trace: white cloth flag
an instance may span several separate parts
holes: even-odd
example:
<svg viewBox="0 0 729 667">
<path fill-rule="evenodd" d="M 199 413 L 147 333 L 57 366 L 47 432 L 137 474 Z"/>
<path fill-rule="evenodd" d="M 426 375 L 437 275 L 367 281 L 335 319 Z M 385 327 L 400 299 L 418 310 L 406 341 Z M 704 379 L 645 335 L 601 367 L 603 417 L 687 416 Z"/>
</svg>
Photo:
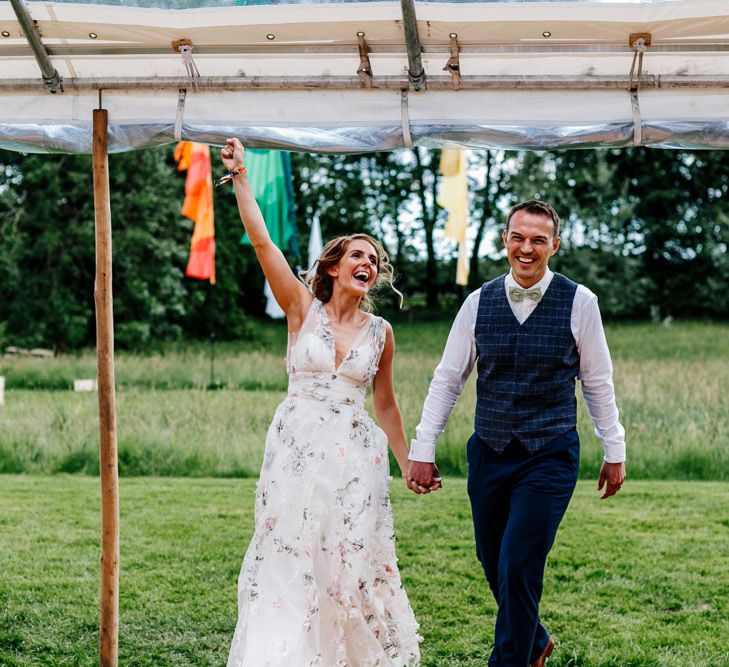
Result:
<svg viewBox="0 0 729 667">
<path fill-rule="evenodd" d="M 264 294 L 266 298 L 266 306 L 265 311 L 268 316 L 274 319 L 280 319 L 285 317 L 285 313 L 279 305 L 274 296 L 268 280 L 266 280 L 264 287 Z"/>
<path fill-rule="evenodd" d="M 308 271 L 312 270 L 316 261 L 319 259 L 323 250 L 323 242 L 318 214 L 314 214 L 314 215 L 311 225 L 309 242 L 308 247 Z"/>
<path fill-rule="evenodd" d="M 318 215 L 315 214 L 311 224 L 310 235 L 308 247 L 308 269 L 310 272 L 321 255 L 323 248 L 323 242 Z M 266 307 L 265 311 L 268 316 L 274 319 L 279 319 L 285 317 L 285 314 L 275 299 L 268 281 L 266 279 L 264 289 L 264 294 L 266 297 Z"/>
</svg>

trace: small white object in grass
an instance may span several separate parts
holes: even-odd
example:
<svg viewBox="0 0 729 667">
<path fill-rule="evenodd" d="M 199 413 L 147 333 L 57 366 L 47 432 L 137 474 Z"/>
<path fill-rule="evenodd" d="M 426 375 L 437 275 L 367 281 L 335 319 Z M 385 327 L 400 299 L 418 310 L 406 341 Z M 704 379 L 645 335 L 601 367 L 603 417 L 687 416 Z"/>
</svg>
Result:
<svg viewBox="0 0 729 667">
<path fill-rule="evenodd" d="M 0 405 L 3 405 L 5 401 L 4 398 L 5 379 L 4 376 L 0 376 Z"/>
<path fill-rule="evenodd" d="M 82 392 L 97 391 L 97 379 L 78 379 L 74 381 L 74 392 Z"/>
</svg>

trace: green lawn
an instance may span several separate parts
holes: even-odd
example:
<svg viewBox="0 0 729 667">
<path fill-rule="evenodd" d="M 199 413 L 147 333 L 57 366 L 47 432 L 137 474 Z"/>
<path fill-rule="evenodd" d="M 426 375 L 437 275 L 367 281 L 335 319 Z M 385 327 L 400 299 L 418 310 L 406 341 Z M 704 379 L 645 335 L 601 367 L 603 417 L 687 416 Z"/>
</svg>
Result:
<svg viewBox="0 0 729 667">
<path fill-rule="evenodd" d="M 593 481 L 580 482 L 550 558 L 542 607 L 544 621 L 560 642 L 549 667 L 583 666 L 606 667 L 717 667 L 729 665 L 729 577 L 725 558 L 729 550 L 729 483 L 630 481 L 613 501 L 599 501 Z M 224 666 L 236 616 L 235 581 L 252 527 L 254 479 L 122 478 L 120 662 L 121 666 Z M 98 480 L 89 476 L 0 475 L 0 665 L 51 667 L 96 665 L 97 659 L 99 524 Z M 401 571 L 424 636 L 423 666 L 482 667 L 486 662 L 494 609 L 474 554 L 464 479 L 448 478 L 443 491 L 424 498 L 409 494 L 397 481 L 392 487 Z"/>
<path fill-rule="evenodd" d="M 258 475 L 265 436 L 273 412 L 287 390 L 284 366 L 285 324 L 263 325 L 259 340 L 220 344 L 217 349 L 215 378 L 224 387 L 216 392 L 205 389 L 210 378 L 208 347 L 192 345 L 144 355 L 120 353 L 117 360 L 119 451 L 121 471 L 123 475 L 252 477 Z M 729 480 L 729 324 L 688 322 L 666 327 L 652 324 L 612 325 L 606 331 L 613 352 L 617 398 L 627 435 L 629 475 L 635 479 Z M 74 378 L 95 376 L 95 356 L 88 352 L 48 360 L 0 358 L 0 373 L 7 377 L 6 405 L 0 408 L 0 473 L 84 472 L 98 474 L 97 396 L 70 392 Z M 448 332 L 448 322 L 395 324 L 398 347 L 395 362 L 395 387 L 409 435 L 414 435 L 428 386 Z M 438 444 L 438 463 L 445 474 L 465 475 L 465 444 L 472 431 L 475 395 L 472 376 Z M 581 477 L 594 478 L 603 456 L 586 411 L 579 401 L 578 426 L 582 439 Z"/>
<path fill-rule="evenodd" d="M 607 332 L 614 358 L 616 391 L 628 442 L 628 483 L 615 500 L 600 503 L 593 485 L 602 454 L 583 405 L 579 404 L 578 426 L 582 437 L 581 479 L 551 557 L 542 608 L 544 621 L 560 642 L 549 666 L 642 667 L 729 667 L 729 447 L 729 324 L 677 323 L 670 327 L 649 324 L 608 326 Z M 235 582 L 252 526 L 254 479 L 224 479 L 256 476 L 271 415 L 285 393 L 285 326 L 262 326 L 259 340 L 217 345 L 215 379 L 223 389 L 209 391 L 209 351 L 206 346 L 187 345 L 147 354 L 119 354 L 116 362 L 122 514 L 122 560 L 120 665 L 151 667 L 224 665 L 236 617 Z M 97 663 L 99 525 L 97 396 L 69 391 L 73 379 L 96 373 L 92 352 L 47 359 L 0 359 L 0 372 L 7 380 L 6 405 L 0 407 L 0 472 L 26 474 L 0 475 L 0 666 L 85 666 Z M 463 479 L 450 477 L 442 493 L 417 498 L 396 483 L 392 488 L 402 573 L 424 636 L 423 667 L 484 667 L 495 611 L 473 552 L 470 517 Z M 408 433 L 412 434 L 448 330 L 448 322 L 395 324 L 397 343 L 395 382 Z M 471 431 L 474 397 L 472 378 L 438 445 L 438 460 L 443 472 L 461 476 L 466 469 L 464 444 Z M 656 480 L 724 480 L 713 482 Z M 88 475 L 47 474 L 81 472 Z"/>
</svg>

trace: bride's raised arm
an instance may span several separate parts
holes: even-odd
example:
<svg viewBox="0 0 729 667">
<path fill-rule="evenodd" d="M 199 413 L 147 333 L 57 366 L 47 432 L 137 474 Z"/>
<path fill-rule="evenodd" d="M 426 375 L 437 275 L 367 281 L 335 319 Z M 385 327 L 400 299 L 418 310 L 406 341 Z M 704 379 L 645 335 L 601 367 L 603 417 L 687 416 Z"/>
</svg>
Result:
<svg viewBox="0 0 729 667">
<path fill-rule="evenodd" d="M 265 275 L 270 285 L 275 298 L 286 314 L 290 329 L 295 330 L 299 328 L 313 298 L 305 286 L 293 273 L 280 249 L 272 241 L 259 207 L 252 192 L 245 168 L 245 153 L 243 145 L 237 138 L 227 139 L 226 145 L 221 151 L 221 159 L 226 170 L 231 174 L 236 198 L 241 219 Z"/>
</svg>

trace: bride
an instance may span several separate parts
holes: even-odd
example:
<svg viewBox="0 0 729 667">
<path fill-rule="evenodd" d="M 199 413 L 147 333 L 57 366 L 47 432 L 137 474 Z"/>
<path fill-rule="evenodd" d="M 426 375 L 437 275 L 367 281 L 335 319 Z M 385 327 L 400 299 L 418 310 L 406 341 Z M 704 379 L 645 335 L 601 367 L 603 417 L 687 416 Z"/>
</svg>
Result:
<svg viewBox="0 0 729 667">
<path fill-rule="evenodd" d="M 289 377 L 288 395 L 277 408 L 266 438 L 264 459 L 256 493 L 255 531 L 244 559 L 238 583 L 239 615 L 227 667 L 415 667 L 420 664 L 418 627 L 401 582 L 396 562 L 393 523 L 388 492 L 388 442 L 403 472 L 407 469 L 407 444 L 401 415 L 393 392 L 392 369 L 394 338 L 389 323 L 367 312 L 369 291 L 383 282 L 391 284 L 393 271 L 379 242 L 364 234 L 337 238 L 326 244 L 308 288 L 294 276 L 280 250 L 273 244 L 248 183 L 244 165 L 244 149 L 239 140 L 230 138 L 221 152 L 222 162 L 232 177 L 241 218 L 274 295 L 287 316 L 289 336 L 286 364 Z M 364 409 L 366 387 L 371 386 L 379 428 Z"/>
</svg>

